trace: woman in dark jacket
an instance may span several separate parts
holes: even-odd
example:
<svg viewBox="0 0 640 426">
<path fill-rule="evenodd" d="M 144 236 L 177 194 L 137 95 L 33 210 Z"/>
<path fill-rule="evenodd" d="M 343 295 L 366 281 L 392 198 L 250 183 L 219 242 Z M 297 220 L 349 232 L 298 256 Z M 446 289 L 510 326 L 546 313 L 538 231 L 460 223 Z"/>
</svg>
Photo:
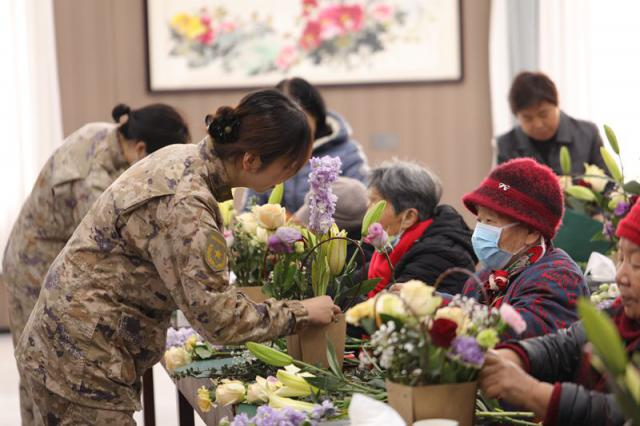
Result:
<svg viewBox="0 0 640 426">
<path fill-rule="evenodd" d="M 584 347 L 587 341 L 582 322 L 577 322 L 567 329 L 545 336 L 499 345 L 497 350 L 488 355 L 480 379 L 480 384 L 485 395 L 490 398 L 499 398 L 509 403 L 533 412 L 544 420 L 544 425 L 622 425 L 626 420 L 613 395 L 608 391 L 606 380 L 592 368 Z M 637 203 L 626 218 L 620 222 L 617 233 L 620 238 L 618 267 L 616 279 L 621 295 L 609 312 L 625 344 L 628 356 L 640 351 L 640 203 Z"/>
<path fill-rule="evenodd" d="M 327 110 L 323 99 L 318 89 L 302 78 L 283 79 L 276 87 L 297 102 L 305 112 L 310 120 L 314 137 L 312 156 L 316 157 L 329 156 L 341 158 L 341 176 L 352 178 L 362 182 L 366 181 L 368 174 L 367 160 L 359 144 L 351 138 L 351 128 L 344 118 L 335 112 Z M 291 215 L 296 212 L 304 205 L 305 197 L 309 190 L 308 178 L 310 171 L 310 166 L 307 162 L 295 176 L 285 182 L 284 196 L 282 204 Z M 259 194 L 249 190 L 247 198 L 248 205 L 255 201 L 259 206 L 267 202 L 269 193 Z"/>
<path fill-rule="evenodd" d="M 397 161 L 384 164 L 371 172 L 369 184 L 369 202 L 373 204 L 380 200 L 385 200 L 387 205 L 380 220 L 381 225 L 389 235 L 393 249 L 388 253 L 393 270 L 389 266 L 386 256 L 376 252 L 369 263 L 368 270 L 369 278 L 381 278 L 380 284 L 369 294 L 371 298 L 394 282 L 401 283 L 414 279 L 430 284 L 434 284 L 439 275 L 451 267 L 460 267 L 473 271 L 476 261 L 471 243 L 471 231 L 453 207 L 439 204 L 442 188 L 439 178 L 427 169 L 411 163 Z M 444 279 L 438 290 L 445 293 L 454 294 L 460 293 L 467 277 L 459 274 L 453 274 Z"/>
</svg>

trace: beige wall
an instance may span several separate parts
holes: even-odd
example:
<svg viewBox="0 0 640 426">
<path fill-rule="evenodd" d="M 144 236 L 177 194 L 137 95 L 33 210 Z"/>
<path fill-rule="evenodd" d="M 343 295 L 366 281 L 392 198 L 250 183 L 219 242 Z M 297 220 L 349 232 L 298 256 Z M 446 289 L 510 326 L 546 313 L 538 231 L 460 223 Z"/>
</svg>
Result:
<svg viewBox="0 0 640 426">
<path fill-rule="evenodd" d="M 322 88 L 328 106 L 346 116 L 353 128 L 355 136 L 364 146 L 372 165 L 394 156 L 417 160 L 433 168 L 441 177 L 445 185 L 444 200 L 460 207 L 459 196 L 474 187 L 487 172 L 491 162 L 491 123 L 489 99 L 488 43 L 490 0 L 463 0 L 464 79 L 462 83 L 440 84 L 380 85 Z M 64 130 L 66 135 L 88 121 L 109 120 L 111 108 L 120 101 L 135 107 L 151 102 L 166 102 L 179 108 L 187 117 L 195 140 L 204 134 L 203 118 L 205 113 L 224 103 L 235 104 L 242 95 L 242 91 L 209 91 L 155 95 L 147 92 L 145 60 L 144 0 L 55 0 L 56 28 Z M 396 141 L 389 148 L 379 141 Z"/>
</svg>

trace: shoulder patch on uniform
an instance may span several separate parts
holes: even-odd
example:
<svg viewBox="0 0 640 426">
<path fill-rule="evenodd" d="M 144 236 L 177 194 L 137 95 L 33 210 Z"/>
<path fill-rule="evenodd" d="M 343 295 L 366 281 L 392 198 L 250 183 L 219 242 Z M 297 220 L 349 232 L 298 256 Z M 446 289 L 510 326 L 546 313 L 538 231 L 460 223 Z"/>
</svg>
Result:
<svg viewBox="0 0 640 426">
<path fill-rule="evenodd" d="M 208 236 L 204 255 L 207 265 L 215 272 L 221 272 L 227 267 L 227 247 L 225 238 L 219 231 L 211 231 Z"/>
</svg>

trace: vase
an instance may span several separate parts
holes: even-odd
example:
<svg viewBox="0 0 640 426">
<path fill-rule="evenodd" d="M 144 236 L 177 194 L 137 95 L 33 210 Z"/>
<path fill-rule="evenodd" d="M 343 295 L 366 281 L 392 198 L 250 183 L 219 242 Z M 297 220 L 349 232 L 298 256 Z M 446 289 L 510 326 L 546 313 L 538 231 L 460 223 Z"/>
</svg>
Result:
<svg viewBox="0 0 640 426">
<path fill-rule="evenodd" d="M 262 303 L 268 299 L 268 296 L 264 294 L 262 290 L 262 286 L 248 286 L 246 287 L 238 287 L 238 290 L 251 300 L 256 303 Z"/>
<path fill-rule="evenodd" d="M 459 426 L 473 426 L 475 419 L 475 406 L 477 387 L 477 381 L 463 383 L 430 385 L 413 387 L 396 383 L 387 379 L 386 384 L 389 405 L 397 411 L 408 424 L 412 424 L 416 421 L 427 419 L 449 419 L 457 421 Z"/>
<path fill-rule="evenodd" d="M 328 342 L 330 341 L 334 348 L 339 369 L 342 369 L 346 336 L 346 323 L 344 314 L 340 314 L 336 316 L 335 321 L 328 325 L 320 327 L 308 327 L 293 335 L 287 336 L 287 353 L 294 358 L 307 363 L 320 366 L 324 368 L 328 368 L 329 364 L 326 356 L 327 352 Z"/>
</svg>

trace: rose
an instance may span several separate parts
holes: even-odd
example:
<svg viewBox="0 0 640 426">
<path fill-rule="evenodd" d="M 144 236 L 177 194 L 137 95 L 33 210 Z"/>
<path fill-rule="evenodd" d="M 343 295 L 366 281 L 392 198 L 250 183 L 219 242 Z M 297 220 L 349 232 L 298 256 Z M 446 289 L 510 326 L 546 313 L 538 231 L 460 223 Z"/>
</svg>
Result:
<svg viewBox="0 0 640 426">
<path fill-rule="evenodd" d="M 203 412 L 209 412 L 213 404 L 211 398 L 209 390 L 205 386 L 201 386 L 197 391 L 197 402 L 199 409 Z"/>
<path fill-rule="evenodd" d="M 250 212 L 245 212 L 236 217 L 237 222 L 241 225 L 243 231 L 251 235 L 255 235 L 258 225 L 256 218 L 254 214 Z"/>
<path fill-rule="evenodd" d="M 499 342 L 499 338 L 496 330 L 492 329 L 485 329 L 478 333 L 477 337 L 477 341 L 480 346 L 485 349 L 491 349 Z"/>
<path fill-rule="evenodd" d="M 410 280 L 400 286 L 400 296 L 405 302 L 413 313 L 420 317 L 429 316 L 439 307 L 442 302 L 442 298 L 434 295 L 435 289 L 418 280 Z"/>
<path fill-rule="evenodd" d="M 369 226 L 367 236 L 362 240 L 366 243 L 371 245 L 378 250 L 384 249 L 388 240 L 388 235 L 380 223 L 375 223 Z"/>
<path fill-rule="evenodd" d="M 198 341 L 198 339 L 197 335 L 193 334 L 194 335 L 189 336 L 186 341 L 184 345 L 185 350 L 189 351 L 190 352 L 193 350 L 196 345 Z"/>
<path fill-rule="evenodd" d="M 584 181 L 590 184 L 593 191 L 599 193 L 603 192 L 607 184 L 607 176 L 604 170 L 595 165 L 584 163 L 585 170 L 584 175 Z"/>
<path fill-rule="evenodd" d="M 275 230 L 285 224 L 286 218 L 286 209 L 276 204 L 266 204 L 261 206 L 255 206 L 252 210 L 259 225 L 268 230 Z"/>
<path fill-rule="evenodd" d="M 470 321 L 467 315 L 461 308 L 457 307 L 445 307 L 436 311 L 435 318 L 436 320 L 442 318 L 451 320 L 457 324 L 457 334 L 459 335 L 465 332 L 468 327 Z"/>
<path fill-rule="evenodd" d="M 429 334 L 434 345 L 445 348 L 448 348 L 453 340 L 456 336 L 456 331 L 458 327 L 457 323 L 449 319 L 443 318 L 434 320 L 429 330 Z"/>
<path fill-rule="evenodd" d="M 398 319 L 404 319 L 407 314 L 404 305 L 403 301 L 396 295 L 388 293 L 385 293 L 377 296 L 375 304 L 375 310 L 377 314 L 376 323 L 382 323 L 380 316 L 382 314 Z"/>
<path fill-rule="evenodd" d="M 168 371 L 172 373 L 178 368 L 185 365 L 190 363 L 192 360 L 190 354 L 186 351 L 184 347 L 171 347 L 165 352 L 164 357 L 165 364 Z"/>
<path fill-rule="evenodd" d="M 358 304 L 347 310 L 345 317 L 346 322 L 350 324 L 355 325 L 359 324 L 360 320 L 364 318 L 372 318 L 374 314 L 374 308 L 375 298 L 372 298 Z"/>
<path fill-rule="evenodd" d="M 235 380 L 223 379 L 221 384 L 216 387 L 215 395 L 216 403 L 223 406 L 240 403 L 245 400 L 245 387 L 242 382 Z"/>
<path fill-rule="evenodd" d="M 503 321 L 509 325 L 517 334 L 521 334 L 527 329 L 527 325 L 520 314 L 510 305 L 504 302 L 500 307 L 499 312 Z"/>
</svg>

